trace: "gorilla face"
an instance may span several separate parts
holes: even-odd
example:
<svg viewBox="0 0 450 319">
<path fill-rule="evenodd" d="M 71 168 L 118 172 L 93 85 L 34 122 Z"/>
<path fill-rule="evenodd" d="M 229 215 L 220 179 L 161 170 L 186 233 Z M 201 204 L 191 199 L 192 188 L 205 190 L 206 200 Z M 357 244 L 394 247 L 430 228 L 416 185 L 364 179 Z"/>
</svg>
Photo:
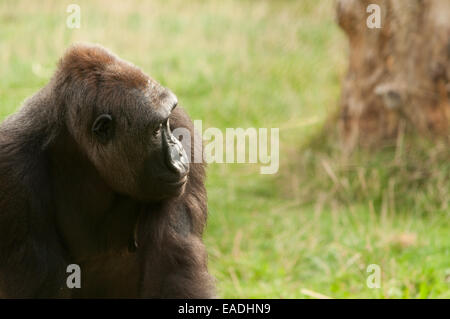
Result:
<svg viewBox="0 0 450 319">
<path fill-rule="evenodd" d="M 137 200 L 145 202 L 152 202 L 179 196 L 183 193 L 188 179 L 189 167 L 189 159 L 180 141 L 172 134 L 170 118 L 178 103 L 176 96 L 170 91 L 147 77 L 146 85 L 139 87 L 131 87 L 117 76 L 116 67 L 113 74 L 119 81 L 103 81 L 95 87 L 96 92 L 90 95 L 97 97 L 92 101 L 93 107 L 88 102 L 80 107 L 72 106 L 70 126 L 75 127 L 81 125 L 85 126 L 84 134 L 75 138 L 104 181 L 116 192 L 127 195 Z M 87 118 L 91 119 L 85 123 L 79 123 Z M 137 69 L 132 69 L 133 72 L 141 71 Z M 127 69 L 132 67 L 126 64 Z"/>
<path fill-rule="evenodd" d="M 180 141 L 172 134 L 171 130 L 170 115 L 177 105 L 177 98 L 173 93 L 166 89 L 162 89 L 156 109 L 156 112 L 148 122 L 151 128 L 151 132 L 148 136 L 147 154 L 143 154 L 143 163 L 140 176 L 138 176 L 138 188 L 143 190 L 143 200 L 155 200 L 173 197 L 181 195 L 188 179 L 189 167 L 189 159 Z"/>
<path fill-rule="evenodd" d="M 139 200 L 146 201 L 156 201 L 181 195 L 187 182 L 189 169 L 189 161 L 186 153 L 180 141 L 172 134 L 170 124 L 170 115 L 177 105 L 177 98 L 173 93 L 154 82 L 149 81 L 149 86 L 146 91 L 133 90 L 124 96 L 123 103 L 109 109 L 109 111 L 96 116 L 91 129 L 94 153 L 94 162 L 98 170 L 114 190 L 127 194 Z"/>
</svg>

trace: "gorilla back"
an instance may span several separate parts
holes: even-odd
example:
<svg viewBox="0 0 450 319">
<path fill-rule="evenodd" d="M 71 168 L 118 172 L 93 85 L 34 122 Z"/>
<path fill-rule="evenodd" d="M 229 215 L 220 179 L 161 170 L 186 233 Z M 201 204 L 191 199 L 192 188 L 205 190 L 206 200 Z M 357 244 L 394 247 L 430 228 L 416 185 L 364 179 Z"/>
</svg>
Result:
<svg viewBox="0 0 450 319">
<path fill-rule="evenodd" d="M 206 298 L 214 296 L 214 283 L 207 270 L 207 256 L 202 240 L 207 214 L 204 166 L 190 160 L 183 146 L 171 131 L 182 126 L 190 131 L 192 148 L 196 147 L 192 122 L 178 104 L 176 96 L 133 65 L 120 59 L 100 46 L 78 45 L 69 49 L 59 63 L 57 70 L 47 86 L 27 100 L 19 112 L 6 119 L 0 126 L 0 297 L 89 297 Z M 72 264 L 80 265 L 81 272 L 81 287 L 70 289 L 67 284 L 67 267 Z"/>
</svg>

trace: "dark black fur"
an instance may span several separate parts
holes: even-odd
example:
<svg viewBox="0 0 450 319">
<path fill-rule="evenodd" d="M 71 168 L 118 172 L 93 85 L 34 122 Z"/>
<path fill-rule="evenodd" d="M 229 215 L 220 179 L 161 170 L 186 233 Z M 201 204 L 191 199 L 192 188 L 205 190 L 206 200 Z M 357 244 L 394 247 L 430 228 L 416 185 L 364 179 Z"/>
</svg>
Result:
<svg viewBox="0 0 450 319">
<path fill-rule="evenodd" d="M 0 297 L 117 297 L 206 298 L 214 296 L 213 281 L 207 271 L 207 255 L 201 239 L 206 220 L 207 212 L 204 165 L 191 163 L 186 186 L 175 191 L 151 179 L 148 164 L 156 174 L 162 170 L 147 158 L 146 153 L 154 150 L 145 148 L 149 133 L 144 125 L 145 120 L 151 121 L 165 96 L 164 89 L 135 67 L 123 61 L 99 46 L 78 45 L 70 49 L 61 60 L 57 71 L 48 85 L 28 100 L 19 112 L 6 119 L 0 126 Z M 91 139 L 89 130 L 95 117 L 102 112 L 114 113 L 122 130 L 117 131 L 109 147 L 98 145 Z M 81 289 L 68 289 L 66 285 L 66 266 L 79 263 L 82 273 Z M 171 128 L 186 127 L 194 134 L 191 120 L 179 106 L 170 115 Z M 159 191 L 159 199 L 149 200 Z"/>
</svg>

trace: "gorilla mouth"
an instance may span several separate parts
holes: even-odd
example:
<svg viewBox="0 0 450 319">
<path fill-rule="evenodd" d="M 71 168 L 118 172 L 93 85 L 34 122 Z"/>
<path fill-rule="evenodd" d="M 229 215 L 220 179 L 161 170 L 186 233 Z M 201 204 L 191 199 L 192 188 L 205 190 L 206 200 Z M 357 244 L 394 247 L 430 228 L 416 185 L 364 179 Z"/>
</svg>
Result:
<svg viewBox="0 0 450 319">
<path fill-rule="evenodd" d="M 188 177 L 187 175 L 186 175 L 182 177 L 182 178 L 175 181 L 171 180 L 167 180 L 163 182 L 166 182 L 164 183 L 172 187 L 180 187 L 187 183 Z"/>
<path fill-rule="evenodd" d="M 173 174 L 169 175 L 160 176 L 159 181 L 160 179 L 161 184 L 173 189 L 177 189 L 184 186 L 187 183 L 188 179 L 188 174 L 184 174 L 181 176 Z"/>
</svg>

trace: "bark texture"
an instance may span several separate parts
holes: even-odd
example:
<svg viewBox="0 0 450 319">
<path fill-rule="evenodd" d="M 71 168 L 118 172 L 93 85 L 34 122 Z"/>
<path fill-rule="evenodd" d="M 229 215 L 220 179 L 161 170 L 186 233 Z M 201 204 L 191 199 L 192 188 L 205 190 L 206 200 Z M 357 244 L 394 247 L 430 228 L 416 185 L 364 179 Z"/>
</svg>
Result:
<svg viewBox="0 0 450 319">
<path fill-rule="evenodd" d="M 348 73 L 344 82 L 341 100 L 341 130 L 345 147 L 351 149 L 358 145 L 377 145 L 383 141 L 394 139 L 402 127 L 412 128 L 424 134 L 449 140 L 450 114 L 450 0 L 337 0 L 337 18 L 339 24 L 349 38 L 349 66 Z M 366 23 L 372 12 L 366 12 L 370 4 L 380 5 L 381 28 L 369 28 Z"/>
</svg>

